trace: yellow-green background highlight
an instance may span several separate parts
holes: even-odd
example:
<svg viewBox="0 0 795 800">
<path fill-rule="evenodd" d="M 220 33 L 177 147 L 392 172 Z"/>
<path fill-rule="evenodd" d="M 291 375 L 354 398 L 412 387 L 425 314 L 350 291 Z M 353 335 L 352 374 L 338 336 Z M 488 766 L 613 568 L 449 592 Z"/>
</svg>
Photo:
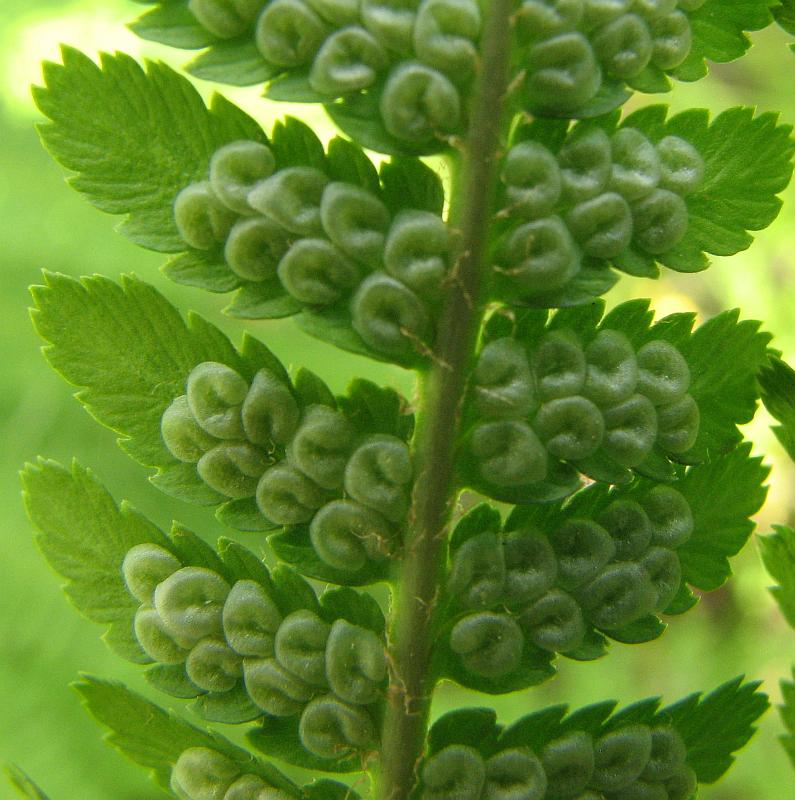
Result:
<svg viewBox="0 0 795 800">
<path fill-rule="evenodd" d="M 98 272 L 113 277 L 132 271 L 155 285 L 184 310 L 191 308 L 212 318 L 236 340 L 245 326 L 219 316 L 225 299 L 170 284 L 157 272 L 163 257 L 136 248 L 113 231 L 117 221 L 94 210 L 64 184 L 63 172 L 40 147 L 33 126 L 40 119 L 29 98 L 29 85 L 39 81 L 41 59 L 57 59 L 59 42 L 77 46 L 94 56 L 98 50 L 124 50 L 137 56 L 162 58 L 178 67 L 188 55 L 143 43 L 123 27 L 143 6 L 121 0 L 2 0 L 0 19 L 0 371 L 0 507 L 3 511 L 0 568 L 0 760 L 18 763 L 56 800 L 154 800 L 162 795 L 139 769 L 102 744 L 100 729 L 83 713 L 76 695 L 67 686 L 81 671 L 126 680 L 132 688 L 150 694 L 139 670 L 114 658 L 98 638 L 99 629 L 69 608 L 55 577 L 38 554 L 22 507 L 17 470 L 39 454 L 67 463 L 74 456 L 96 471 L 118 500 L 125 498 L 164 527 L 177 518 L 210 540 L 225 532 L 206 512 L 172 501 L 147 484 L 145 471 L 119 452 L 112 434 L 94 423 L 71 396 L 71 391 L 44 363 L 27 315 L 28 288 L 43 268 L 78 275 Z M 763 680 L 775 702 L 780 698 L 777 683 L 795 660 L 795 633 L 786 627 L 765 589 L 768 583 L 753 542 L 735 562 L 737 575 L 729 587 L 711 595 L 656 642 L 638 647 L 615 645 L 608 657 L 590 665 L 561 660 L 556 680 L 525 693 L 491 699 L 445 684 L 434 702 L 435 715 L 460 705 L 493 705 L 504 722 L 550 703 L 568 702 L 575 706 L 608 698 L 628 702 L 659 693 L 669 702 L 698 689 L 709 689 L 740 673 Z M 695 309 L 705 318 L 727 307 L 741 306 L 745 317 L 763 319 L 786 357 L 795 357 L 795 191 L 789 190 L 781 216 L 743 255 L 717 260 L 708 272 L 693 276 L 667 272 L 659 282 L 626 279 L 609 295 L 610 304 L 635 296 L 652 296 L 659 314 Z M 677 85 L 673 95 L 638 99 L 637 103 L 668 102 L 676 109 L 705 105 L 717 112 L 736 104 L 755 104 L 762 110 L 781 110 L 784 120 L 795 123 L 795 54 L 786 48 L 786 34 L 773 29 L 757 36 L 751 54 L 737 63 L 716 68 L 708 79 L 694 85 Z M 307 337 L 287 322 L 247 324 L 288 364 L 309 366 L 340 392 L 355 374 L 391 385 L 412 396 L 411 374 L 345 354 Z M 795 775 L 776 740 L 782 729 L 778 716 L 771 712 L 729 776 L 701 793 L 708 800 L 792 800 Z M 770 499 L 758 519 L 760 532 L 793 518 L 795 471 L 768 429 L 770 420 L 762 412 L 746 433 L 774 466 Z M 268 127 L 289 109 L 264 102 L 256 89 L 227 92 Z M 333 131 L 322 112 L 310 107 L 290 107 L 327 138 Z M 255 536 L 240 536 L 257 550 L 262 544 Z M 161 703 L 178 709 L 181 702 L 158 696 Z M 12 790 L 0 783 L 0 797 L 12 797 Z M 226 728 L 226 734 L 239 739 L 241 730 Z M 217 87 L 199 84 L 205 95 Z"/>
</svg>

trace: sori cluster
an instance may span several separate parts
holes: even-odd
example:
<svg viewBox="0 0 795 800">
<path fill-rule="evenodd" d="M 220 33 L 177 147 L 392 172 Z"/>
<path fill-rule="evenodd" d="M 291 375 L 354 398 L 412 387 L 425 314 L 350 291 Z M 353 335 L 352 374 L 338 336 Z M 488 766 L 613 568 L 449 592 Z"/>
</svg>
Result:
<svg viewBox="0 0 795 800">
<path fill-rule="evenodd" d="M 266 96 L 275 100 L 325 103 L 337 125 L 366 146 L 386 142 L 407 152 L 432 153 L 467 131 L 468 99 L 478 69 L 483 23 L 482 6 L 471 0 L 245 0 L 194 0 L 180 4 L 150 0 L 155 7 L 131 26 L 140 36 L 174 46 L 205 51 L 187 67 L 197 77 L 240 85 L 266 83 Z M 671 88 L 671 77 L 690 82 L 706 74 L 705 57 L 724 62 L 740 56 L 748 45 L 739 34 L 715 46 L 707 26 L 714 23 L 733 33 L 763 27 L 770 22 L 766 7 L 739 14 L 702 0 L 523 0 L 516 8 L 511 43 L 512 65 L 519 77 L 508 100 L 515 111 L 531 109 L 535 114 L 575 118 L 600 115 L 626 101 L 632 90 L 663 93 Z M 368 114 L 372 123 L 363 128 L 358 122 Z"/>
</svg>

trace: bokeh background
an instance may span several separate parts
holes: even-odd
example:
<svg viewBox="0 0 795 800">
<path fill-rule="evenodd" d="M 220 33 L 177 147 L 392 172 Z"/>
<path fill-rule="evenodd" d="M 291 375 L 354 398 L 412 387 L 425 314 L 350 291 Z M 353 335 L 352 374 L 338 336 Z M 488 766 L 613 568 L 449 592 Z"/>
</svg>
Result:
<svg viewBox="0 0 795 800">
<path fill-rule="evenodd" d="M 167 499 L 146 483 L 144 471 L 119 452 L 112 434 L 96 425 L 72 398 L 70 389 L 46 366 L 28 320 L 28 288 L 43 268 L 75 275 L 99 272 L 114 277 L 131 270 L 156 285 L 183 309 L 190 307 L 208 315 L 236 339 L 243 326 L 219 316 L 224 299 L 170 284 L 158 274 L 162 257 L 138 249 L 112 231 L 117 221 L 96 211 L 65 186 L 62 171 L 41 148 L 33 126 L 40 119 L 30 100 L 29 86 L 39 81 L 41 59 L 58 59 L 58 43 L 65 42 L 90 52 L 118 49 L 179 64 L 185 55 L 143 43 L 123 27 L 142 7 L 123 0 L 0 0 L 0 382 L 0 530 L 0 760 L 15 762 L 29 772 L 55 800 L 153 800 L 162 796 L 142 772 L 102 743 L 100 730 L 85 714 L 69 684 L 82 671 L 127 680 L 135 690 L 148 691 L 139 671 L 113 657 L 98 638 L 98 628 L 74 614 L 58 588 L 58 581 L 39 556 L 21 504 L 17 470 L 40 453 L 65 463 L 75 456 L 94 469 L 118 499 L 127 498 L 162 526 L 175 517 L 212 541 L 223 531 L 208 514 Z M 656 642 L 639 647 L 615 645 L 609 657 L 588 665 L 562 660 L 556 680 L 528 692 L 491 700 L 448 685 L 438 691 L 434 714 L 459 705 L 495 704 L 504 722 L 553 702 L 588 703 L 611 697 L 627 703 L 655 693 L 671 701 L 698 689 L 709 689 L 740 673 L 763 679 L 775 702 L 780 699 L 777 683 L 795 660 L 795 634 L 787 629 L 766 592 L 767 580 L 753 542 L 735 562 L 737 575 L 728 587 L 711 595 Z M 660 314 L 693 309 L 706 318 L 724 308 L 740 306 L 745 317 L 764 319 L 785 356 L 795 356 L 795 193 L 789 190 L 781 216 L 744 255 L 717 261 L 707 273 L 685 277 L 669 272 L 657 283 L 626 279 L 610 294 L 610 303 L 650 293 Z M 665 100 L 676 109 L 704 105 L 717 111 L 741 103 L 782 112 L 784 120 L 795 124 L 795 55 L 786 49 L 787 36 L 773 29 L 756 36 L 752 53 L 740 62 L 716 68 L 709 79 L 692 86 L 679 85 Z M 710 800 L 793 800 L 795 776 L 776 740 L 782 729 L 777 715 L 771 711 L 730 775 L 701 794 Z M 412 393 L 410 374 L 344 354 L 304 336 L 288 321 L 249 325 L 286 363 L 308 365 L 340 392 L 354 373 Z M 758 518 L 760 532 L 793 517 L 795 471 L 769 431 L 769 420 L 762 412 L 746 432 L 774 466 L 769 502 Z M 255 89 L 228 93 L 268 127 L 286 108 L 263 102 Z M 311 122 L 321 135 L 333 134 L 321 111 L 312 111 Z M 13 791 L 0 783 L 0 797 L 11 797 Z"/>
</svg>

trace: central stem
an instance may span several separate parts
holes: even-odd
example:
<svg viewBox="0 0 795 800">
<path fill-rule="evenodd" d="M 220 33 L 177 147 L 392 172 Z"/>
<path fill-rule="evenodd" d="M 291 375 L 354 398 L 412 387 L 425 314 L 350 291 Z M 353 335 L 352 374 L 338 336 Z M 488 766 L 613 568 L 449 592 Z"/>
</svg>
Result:
<svg viewBox="0 0 795 800">
<path fill-rule="evenodd" d="M 513 0 L 491 0 L 487 5 L 479 74 L 472 106 L 470 129 L 462 164 L 456 171 L 450 214 L 451 224 L 461 232 L 461 247 L 439 323 L 433 364 L 425 382 L 425 396 L 416 439 L 417 476 L 390 636 L 390 688 L 383 726 L 379 788 L 379 800 L 406 800 L 417 781 L 416 771 L 425 741 L 433 682 L 430 672 L 434 611 L 442 577 L 445 535 L 453 493 L 454 457 L 462 403 L 482 315 L 480 296 L 496 171 L 507 78 Z"/>
</svg>

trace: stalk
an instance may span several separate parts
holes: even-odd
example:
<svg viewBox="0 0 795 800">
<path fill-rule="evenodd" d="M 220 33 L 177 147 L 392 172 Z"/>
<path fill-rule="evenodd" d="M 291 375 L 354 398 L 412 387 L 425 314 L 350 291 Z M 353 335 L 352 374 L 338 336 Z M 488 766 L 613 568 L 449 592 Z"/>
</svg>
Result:
<svg viewBox="0 0 795 800">
<path fill-rule="evenodd" d="M 440 320 L 433 363 L 423 383 L 423 401 L 415 444 L 417 476 L 390 631 L 390 686 L 381 739 L 381 760 L 377 796 L 382 800 L 406 800 L 417 781 L 416 769 L 424 747 L 433 683 L 430 673 L 434 614 L 442 573 L 446 529 L 454 497 L 454 446 L 459 430 L 460 412 L 482 315 L 480 299 L 485 257 L 507 82 L 513 0 L 490 0 L 487 6 L 481 54 L 481 66 L 472 106 L 470 130 L 463 155 L 454 164 L 450 222 L 460 232 L 460 250 Z"/>
</svg>

